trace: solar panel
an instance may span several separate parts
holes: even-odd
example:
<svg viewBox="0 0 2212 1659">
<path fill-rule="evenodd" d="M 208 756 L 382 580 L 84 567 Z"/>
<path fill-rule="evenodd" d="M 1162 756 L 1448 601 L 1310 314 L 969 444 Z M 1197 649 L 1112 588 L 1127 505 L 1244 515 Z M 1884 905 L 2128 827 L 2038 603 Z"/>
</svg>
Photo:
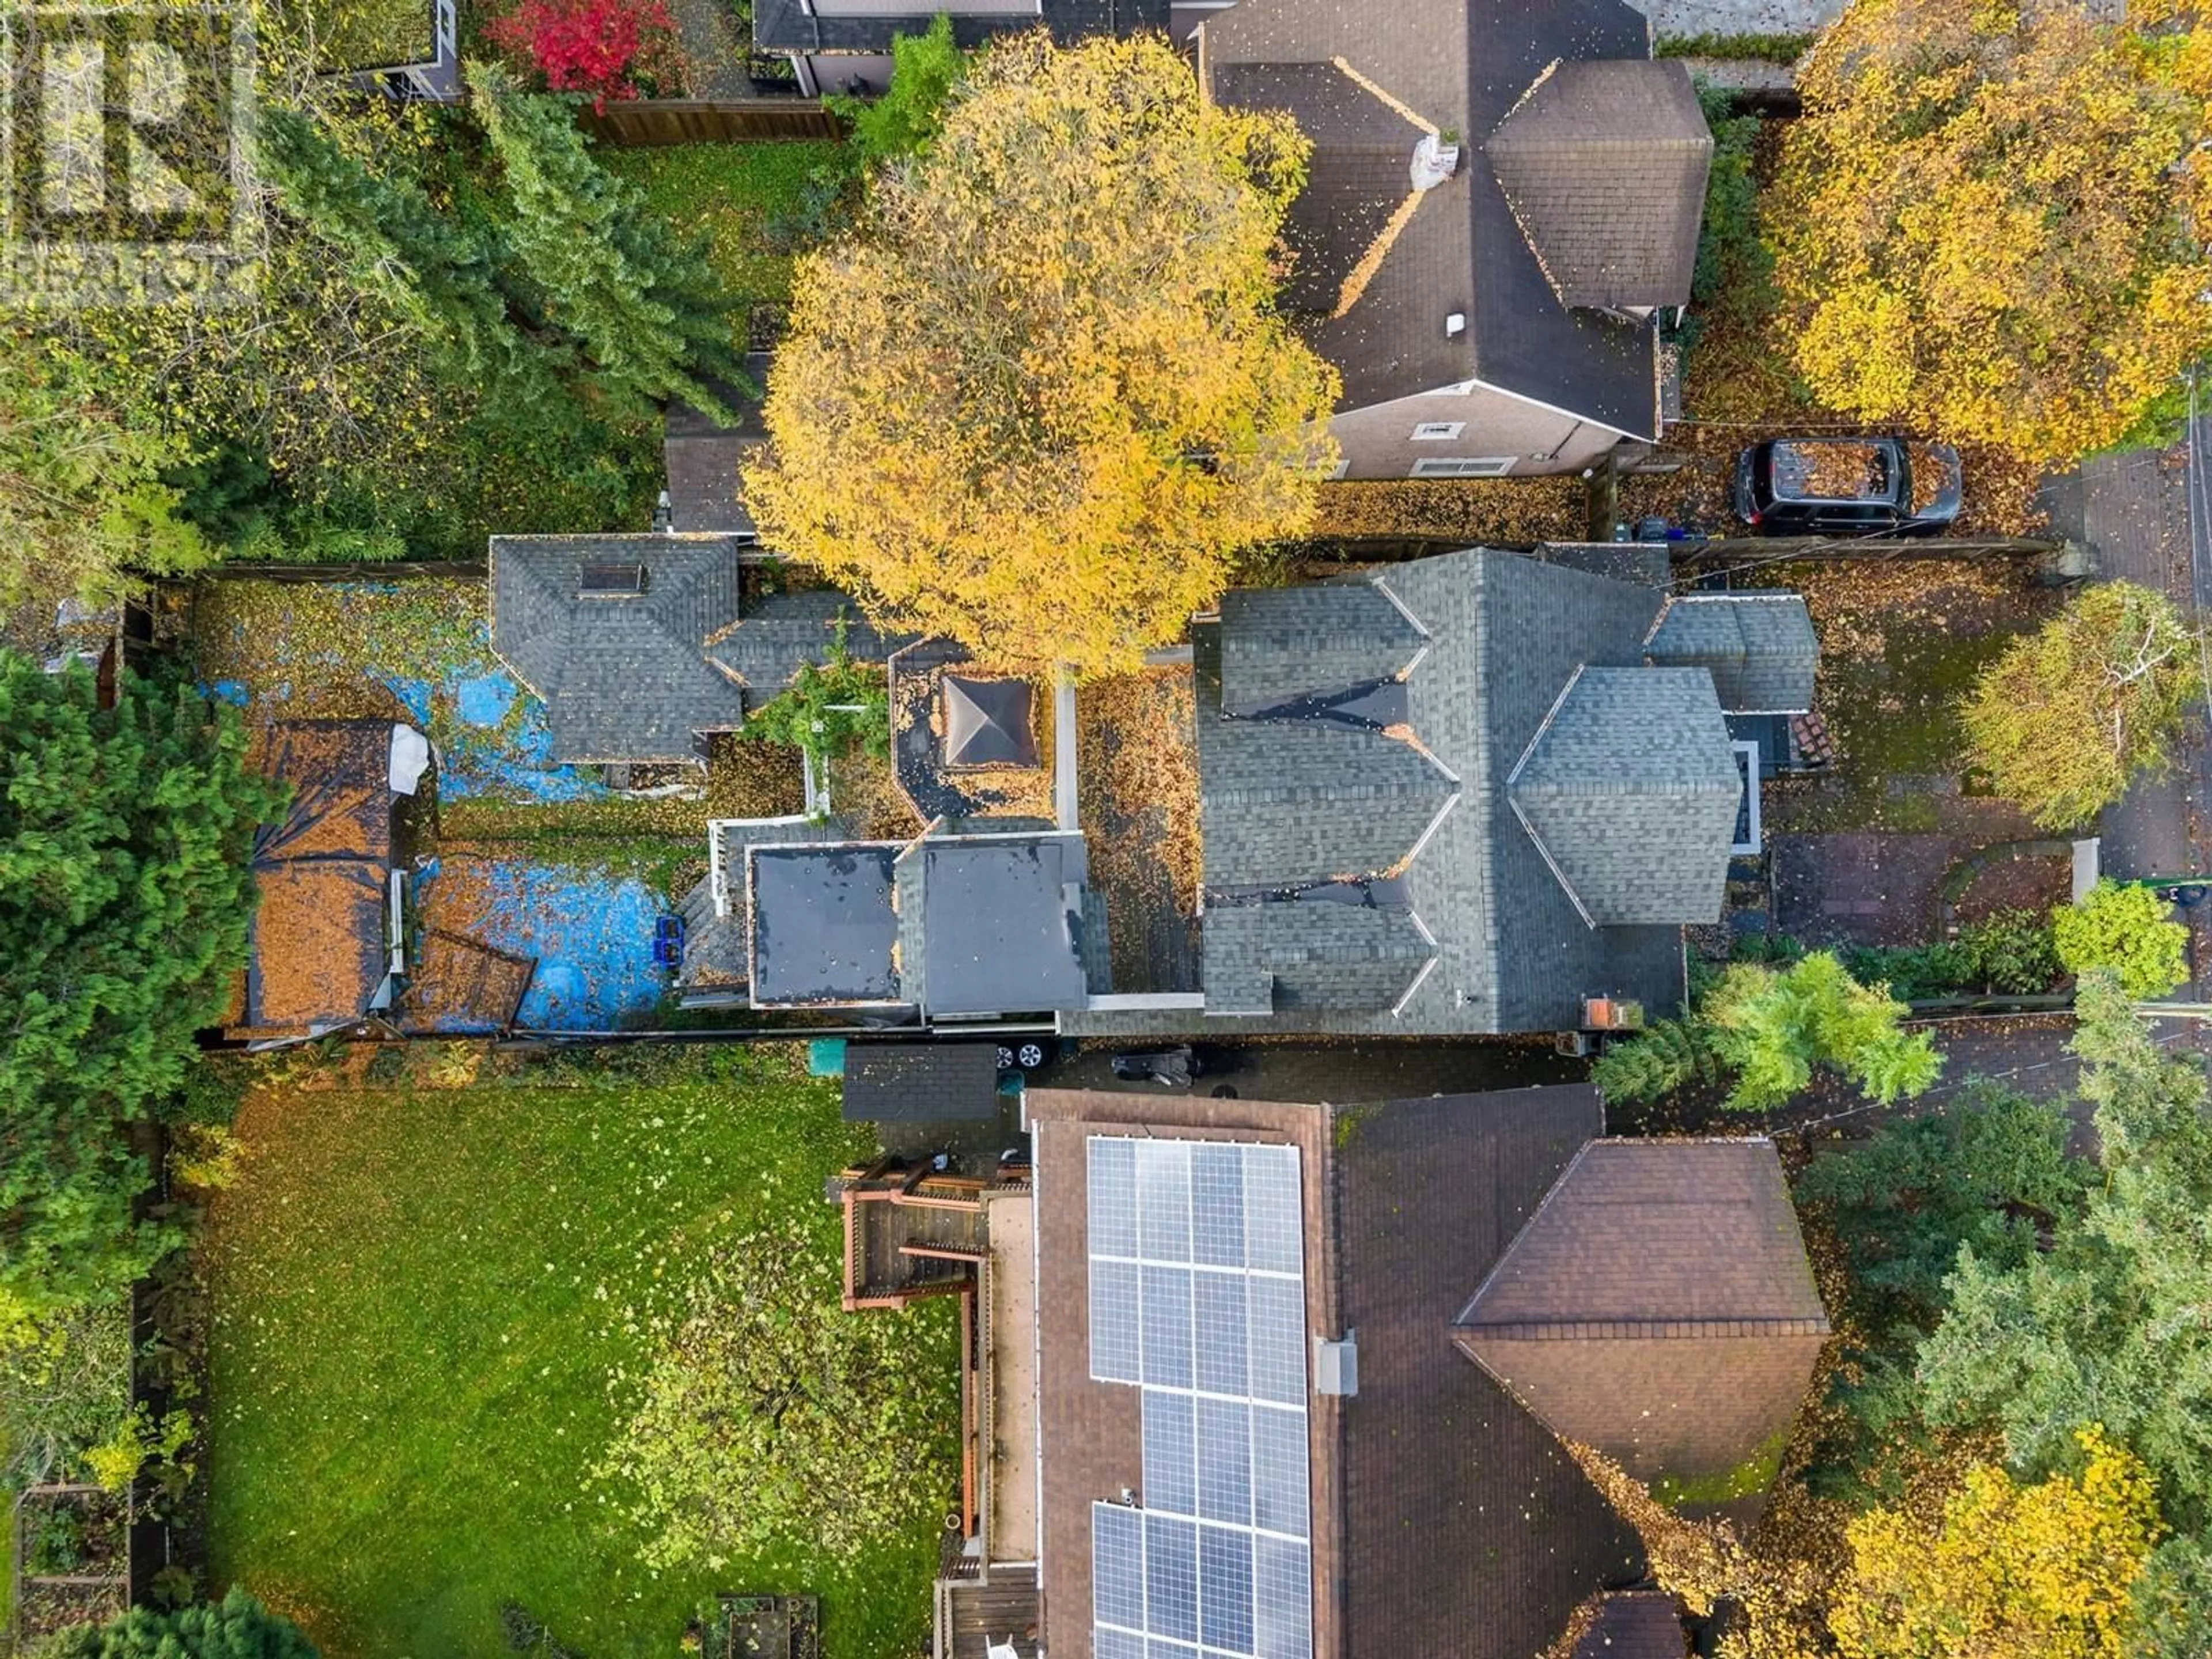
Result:
<svg viewBox="0 0 2212 1659">
<path fill-rule="evenodd" d="M 1094 1504 L 1094 1650 L 1100 1659 L 1311 1659 L 1311 1630 L 1305 1307 L 1299 1152 L 1288 1146 L 1095 1136 L 1088 1142 L 1091 1376 L 1141 1388 L 1143 1506 Z"/>
</svg>

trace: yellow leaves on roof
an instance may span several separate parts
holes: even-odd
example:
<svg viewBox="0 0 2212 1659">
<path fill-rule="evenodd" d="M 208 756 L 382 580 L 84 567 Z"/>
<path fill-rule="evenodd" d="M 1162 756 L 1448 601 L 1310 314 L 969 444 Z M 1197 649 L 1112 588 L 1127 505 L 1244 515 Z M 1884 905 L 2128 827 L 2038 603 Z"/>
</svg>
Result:
<svg viewBox="0 0 2212 1659">
<path fill-rule="evenodd" d="M 928 154 L 873 179 L 868 227 L 860 237 L 805 259 L 797 272 L 790 331 L 768 389 L 769 455 L 746 472 L 745 494 L 769 544 L 848 585 L 877 616 L 957 638 L 976 652 L 1067 662 L 1085 677 L 1129 669 L 1221 593 L 1243 549 L 1300 532 L 1310 518 L 1315 481 L 1335 459 L 1324 425 L 1338 383 L 1273 309 L 1274 258 L 1285 213 L 1304 179 L 1308 146 L 1285 117 L 1206 108 L 1188 66 L 1161 40 L 1097 40 L 1061 51 L 1040 34 L 1004 41 L 981 55 Z"/>
</svg>

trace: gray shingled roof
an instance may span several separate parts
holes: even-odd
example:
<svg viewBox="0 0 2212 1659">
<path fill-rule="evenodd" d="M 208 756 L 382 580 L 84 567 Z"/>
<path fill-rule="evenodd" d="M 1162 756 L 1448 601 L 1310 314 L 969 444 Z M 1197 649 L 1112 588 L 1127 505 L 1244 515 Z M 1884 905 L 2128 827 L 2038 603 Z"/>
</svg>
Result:
<svg viewBox="0 0 2212 1659">
<path fill-rule="evenodd" d="M 1232 714 L 1250 715 L 1303 698 L 1329 694 L 1404 674 L 1421 648 L 1425 638 L 1407 615 L 1373 584 L 1358 580 L 1297 587 L 1232 591 L 1221 600 L 1223 707 Z"/>
<path fill-rule="evenodd" d="M 848 652 L 860 661 L 882 661 L 895 646 L 866 623 L 847 597 L 830 590 L 763 596 L 747 607 L 741 599 L 738 538 L 729 534 L 495 536 L 489 542 L 493 649 L 546 704 L 556 760 L 565 763 L 672 762 L 696 759 L 697 734 L 739 728 L 748 708 L 782 690 L 804 663 L 825 661 L 842 623 Z M 582 595 L 582 572 L 592 565 L 643 567 L 644 591 L 620 597 Z"/>
<path fill-rule="evenodd" d="M 1711 670 L 1723 710 L 1730 714 L 1798 714 L 1812 708 L 1818 658 L 1817 643 L 1803 599 L 1794 593 L 1747 593 L 1676 596 L 1668 601 L 1644 646 L 1647 660 L 1662 665 L 1698 665 Z"/>
<path fill-rule="evenodd" d="M 1288 110 L 1316 142 L 1307 187 L 1292 209 L 1285 235 L 1297 259 L 1287 295 L 1308 339 L 1344 376 L 1343 409 L 1356 409 L 1475 378 L 1623 431 L 1656 437 L 1659 425 L 1656 334 L 1648 324 L 1563 303 L 1547 279 L 1479 143 L 1555 60 L 1649 59 L 1650 32 L 1642 14 L 1620 0 L 1243 0 L 1204 21 L 1202 57 L 1212 96 L 1228 106 Z M 1340 58 L 1425 122 L 1463 134 L 1459 173 L 1426 193 L 1353 307 L 1334 317 L 1340 285 L 1407 193 L 1415 126 L 1333 67 Z M 1449 313 L 1466 313 L 1470 326 L 1455 338 L 1443 325 Z"/>
<path fill-rule="evenodd" d="M 1592 927 L 1716 922 L 1723 910 L 1727 868 L 1743 785 L 1710 674 L 1698 668 L 1588 668 L 1575 678 L 1507 781 L 1510 799 Z"/>
<path fill-rule="evenodd" d="M 556 760 L 564 763 L 678 761 L 694 758 L 696 734 L 743 724 L 743 692 L 705 659 L 701 647 L 708 636 L 736 622 L 739 611 L 737 542 L 722 536 L 495 536 L 489 544 L 493 649 L 546 704 Z M 646 570 L 644 592 L 625 597 L 583 597 L 579 589 L 586 564 L 640 564 Z"/>
<path fill-rule="evenodd" d="M 1642 646 L 1661 600 L 1651 588 L 1512 555 L 1478 550 L 1398 565 L 1376 579 L 1374 599 L 1353 600 L 1344 588 L 1312 589 L 1351 618 L 1409 616 L 1419 659 L 1405 675 L 1403 717 L 1384 727 L 1336 720 L 1224 718 L 1222 664 L 1233 654 L 1244 672 L 1275 688 L 1314 682 L 1293 664 L 1267 664 L 1270 650 L 1296 658 L 1313 638 L 1283 601 L 1224 600 L 1222 622 L 1194 634 L 1206 910 L 1203 923 L 1208 1019 L 1296 1029 L 1469 1033 L 1563 1028 L 1577 1023 L 1582 995 L 1613 994 L 1667 1008 L 1681 996 L 1679 928 L 1638 921 L 1592 929 L 1514 810 L 1504 784 L 1571 681 L 1585 666 L 1619 672 L 1653 771 L 1684 787 L 1637 806 L 1653 849 L 1682 855 L 1693 875 L 1659 872 L 1668 886 L 1718 880 L 1737 787 L 1731 751 L 1706 676 L 1642 667 Z M 1710 781 L 1725 776 L 1729 790 L 1717 866 L 1706 844 Z M 1314 645 L 1336 673 L 1370 664 L 1332 639 Z M 1550 787 L 1547 760 L 1531 787 Z"/>
<path fill-rule="evenodd" d="M 1627 307 L 1680 305 L 1688 302 L 1712 143 L 1686 69 L 1679 61 L 1559 62 L 1541 76 L 1483 144 L 1484 152 L 1554 292 L 1570 307 Z"/>
<path fill-rule="evenodd" d="M 789 684 L 802 665 L 826 662 L 842 629 L 846 653 L 858 663 L 881 663 L 910 635 L 885 636 L 866 622 L 850 599 L 831 589 L 816 589 L 799 592 L 763 595 L 753 602 L 740 621 L 708 641 L 707 656 L 746 690 L 755 703 L 769 699 Z"/>
</svg>

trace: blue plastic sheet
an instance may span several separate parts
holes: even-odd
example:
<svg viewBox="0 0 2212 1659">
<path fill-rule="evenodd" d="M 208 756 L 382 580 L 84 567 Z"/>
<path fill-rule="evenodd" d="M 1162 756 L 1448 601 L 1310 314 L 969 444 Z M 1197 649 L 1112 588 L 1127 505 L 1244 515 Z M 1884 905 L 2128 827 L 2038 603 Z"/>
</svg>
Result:
<svg viewBox="0 0 2212 1659">
<path fill-rule="evenodd" d="M 617 1030 L 657 1007 L 670 981 L 654 958 L 653 935 L 664 902 L 640 878 L 574 866 L 456 857 L 428 867 L 416 878 L 417 904 L 431 913 L 440 908 L 439 883 L 466 883 L 467 931 L 490 946 L 537 960 L 516 1024 L 524 1028 L 559 1030 Z"/>
</svg>

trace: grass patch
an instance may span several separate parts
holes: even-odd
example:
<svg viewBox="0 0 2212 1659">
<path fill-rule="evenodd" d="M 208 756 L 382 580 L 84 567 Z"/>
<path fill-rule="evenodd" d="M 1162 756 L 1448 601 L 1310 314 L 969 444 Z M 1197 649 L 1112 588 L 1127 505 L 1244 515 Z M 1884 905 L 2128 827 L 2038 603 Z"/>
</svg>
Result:
<svg viewBox="0 0 2212 1659">
<path fill-rule="evenodd" d="M 2039 624 L 2057 603 L 2053 592 L 2034 586 L 2032 573 L 2013 560 L 1784 564 L 1760 573 L 1761 585 L 1798 591 L 1807 599 L 1821 648 L 1818 701 L 1840 751 L 1838 769 L 1814 788 L 1777 790 L 1765 814 L 1770 830 L 1816 833 L 1864 830 L 1917 832 L 1939 829 L 1942 814 L 1935 797 L 1911 787 L 1918 779 L 1964 779 L 1965 743 L 1958 705 L 1981 671 L 2021 633 Z"/>
<path fill-rule="evenodd" d="M 824 1650 L 835 1659 L 910 1654 L 923 1641 L 939 1540 L 935 1526 L 883 1540 L 853 1566 L 837 1565 L 805 1536 L 721 1565 L 653 1575 L 636 1560 L 641 1538 L 621 1514 L 628 1492 L 595 1484 L 587 1474 L 636 1404 L 640 1376 L 682 1313 L 691 1279 L 706 1255 L 752 1228 L 799 1224 L 825 1254 L 840 1249 L 836 1211 L 820 1200 L 823 1178 L 869 1146 L 838 1115 L 835 1085 L 805 1079 L 793 1054 L 623 1055 L 623 1075 L 556 1065 L 441 1091 L 398 1075 L 386 1090 L 293 1072 L 262 1077 L 238 1117 L 247 1150 L 243 1181 L 216 1198 L 200 1249 L 212 1296 L 209 1423 L 215 1581 L 238 1580 L 306 1625 L 326 1653 L 365 1659 L 503 1655 L 502 1605 L 518 1602 L 566 1646 L 596 1659 L 670 1654 L 701 1598 L 719 1591 L 811 1591 L 823 1596 Z M 951 1490 L 958 1400 L 951 1304 L 941 1301 L 903 1316 L 912 1321 L 910 1387 L 936 1397 L 942 1443 L 914 1448 L 914 1480 Z"/>
<path fill-rule="evenodd" d="M 782 303 L 788 301 L 799 219 L 805 212 L 814 174 L 838 167 L 841 146 L 832 142 L 714 143 L 623 149 L 602 145 L 595 154 L 601 166 L 641 187 L 650 210 L 667 222 L 680 236 L 707 238 L 714 267 L 740 301 Z"/>
<path fill-rule="evenodd" d="M 1657 58 L 1706 58 L 1731 61 L 1760 61 L 1788 65 L 1795 63 L 1818 41 L 1816 33 L 1730 33 L 1708 32 L 1689 35 L 1662 36 L 1654 42 L 1653 55 Z"/>
</svg>

